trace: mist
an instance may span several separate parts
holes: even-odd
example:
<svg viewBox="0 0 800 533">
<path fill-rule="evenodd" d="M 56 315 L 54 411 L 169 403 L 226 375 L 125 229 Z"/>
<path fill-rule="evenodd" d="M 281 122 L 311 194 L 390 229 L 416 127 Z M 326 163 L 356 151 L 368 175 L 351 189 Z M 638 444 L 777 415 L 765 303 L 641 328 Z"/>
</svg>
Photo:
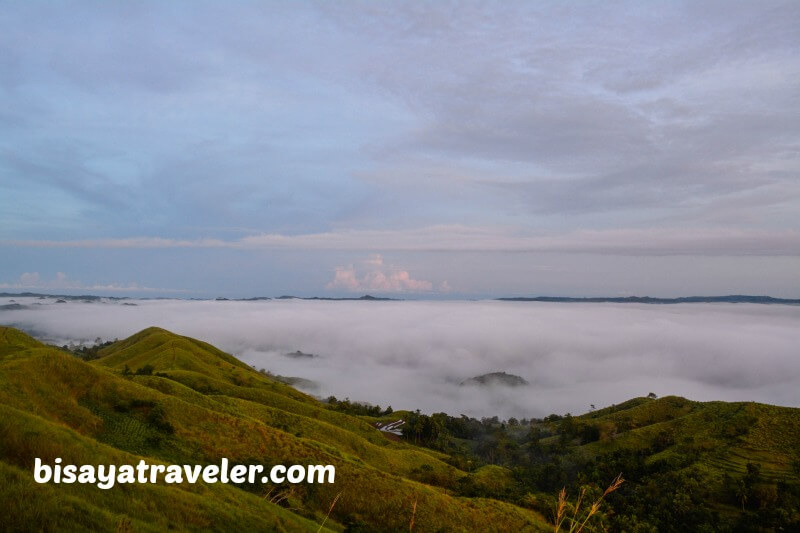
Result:
<svg viewBox="0 0 800 533">
<path fill-rule="evenodd" d="M 0 305 L 19 304 L 23 307 L 0 309 L 0 324 L 16 326 L 44 341 L 60 345 L 123 338 L 151 325 L 207 341 L 257 368 L 313 381 L 317 386 L 304 390 L 323 398 L 330 395 L 395 408 L 473 416 L 540 417 L 552 413 L 581 413 L 653 392 L 659 395 L 679 395 L 695 400 L 755 401 L 800 408 L 800 307 L 783 305 L 729 304 L 641 305 L 629 304 L 532 303 L 485 301 L 387 301 L 381 302 L 280 300 L 258 301 L 115 300 L 56 302 L 56 298 L 0 297 Z M 461 381 L 482 374 L 501 371 L 524 377 L 530 384 L 522 387 L 460 386 Z M 298 350 L 318 357 L 291 358 L 285 354 Z"/>
</svg>

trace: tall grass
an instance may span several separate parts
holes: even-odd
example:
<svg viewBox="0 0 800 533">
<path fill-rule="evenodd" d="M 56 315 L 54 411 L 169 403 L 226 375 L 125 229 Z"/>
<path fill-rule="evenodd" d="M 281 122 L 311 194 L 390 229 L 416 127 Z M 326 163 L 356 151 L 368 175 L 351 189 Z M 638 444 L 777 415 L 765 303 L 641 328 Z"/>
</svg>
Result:
<svg viewBox="0 0 800 533">
<path fill-rule="evenodd" d="M 554 533 L 558 533 L 562 531 L 562 525 L 568 533 L 579 533 L 583 532 L 591 518 L 596 515 L 604 498 L 609 494 L 619 488 L 624 481 L 621 472 L 605 490 L 602 495 L 593 502 L 587 507 L 581 507 L 586 503 L 584 500 L 586 493 L 586 489 L 582 488 L 577 500 L 573 507 L 571 516 L 568 516 L 568 503 L 565 487 L 560 491 L 556 508 L 554 529 Z"/>
<path fill-rule="evenodd" d="M 325 517 L 319 527 L 317 533 L 321 532 L 331 513 L 342 494 L 342 492 L 339 492 L 332 501 Z"/>
</svg>

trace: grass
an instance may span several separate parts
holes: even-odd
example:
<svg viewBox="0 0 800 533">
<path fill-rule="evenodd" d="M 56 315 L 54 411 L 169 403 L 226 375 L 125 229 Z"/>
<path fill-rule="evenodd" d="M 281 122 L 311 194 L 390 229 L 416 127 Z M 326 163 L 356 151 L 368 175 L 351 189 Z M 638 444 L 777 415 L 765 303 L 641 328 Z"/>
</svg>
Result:
<svg viewBox="0 0 800 533">
<path fill-rule="evenodd" d="M 563 525 L 568 533 L 582 533 L 589 523 L 592 518 L 598 514 L 601 504 L 607 495 L 617 490 L 621 486 L 624 480 L 620 473 L 611 483 L 599 497 L 590 503 L 585 501 L 586 495 L 586 488 L 582 489 L 575 504 L 570 504 L 567 499 L 566 489 L 564 488 L 560 491 L 555 512 L 554 529 L 554 533 L 560 533 Z"/>
<path fill-rule="evenodd" d="M 800 419 L 797 409 L 747 402 L 694 402 L 678 397 L 665 397 L 660 399 L 635 402 L 626 409 L 603 413 L 598 411 L 577 418 L 595 423 L 611 423 L 627 429 L 612 438 L 591 443 L 582 447 L 586 454 L 595 455 L 619 449 L 639 450 L 659 447 L 659 441 L 666 439 L 668 444 L 664 449 L 651 455 L 647 461 L 651 463 L 696 455 L 695 465 L 715 475 L 745 473 L 747 463 L 760 463 L 762 476 L 771 481 L 791 480 L 798 478 L 793 466 L 800 458 Z"/>
<path fill-rule="evenodd" d="M 452 496 L 448 488 L 466 474 L 443 462 L 440 453 L 388 440 L 366 419 L 332 411 L 317 400 L 257 372 L 207 344 L 152 327 L 102 350 L 99 359 L 88 363 L 9 328 L 0 331 L 0 434 L 4 434 L 0 448 L 3 482 L 0 504 L 10 509 L 9 529 L 52 529 L 51 518 L 67 506 L 63 529 L 215 529 L 303 531 L 324 529 L 341 530 L 345 523 L 390 530 L 408 528 L 412 500 L 418 502 L 414 515 L 417 530 L 546 530 L 546 520 L 533 512 L 505 502 Z M 107 490 L 85 485 L 35 485 L 31 473 L 34 457 L 80 464 L 153 462 L 199 464 L 217 462 L 223 456 L 234 462 L 266 464 L 334 464 L 337 472 L 335 485 L 300 485 L 289 487 L 215 485 L 126 485 Z M 131 372 L 150 364 L 154 375 L 123 375 L 126 364 Z M 11 506 L 11 500 L 22 492 L 30 496 Z M 264 498 L 270 490 L 281 491 L 281 498 Z M 413 480 L 424 470 L 426 484 Z"/>
<path fill-rule="evenodd" d="M 588 528 L 600 513 L 600 502 L 608 494 L 582 495 L 571 505 L 563 494 L 554 525 L 530 509 L 513 504 L 519 501 L 517 471 L 497 465 L 478 465 L 469 473 L 449 464 L 449 455 L 385 437 L 372 424 L 409 417 L 404 411 L 378 418 L 348 415 L 253 369 L 208 344 L 152 327 L 100 350 L 98 359 L 88 362 L 37 341 L 14 328 L 0 328 L 0 486 L 0 504 L 7 512 L 3 527 L 10 530 L 106 530 L 223 529 L 296 531 L 341 530 L 488 531 L 546 531 L 565 527 Z M 759 463 L 763 482 L 797 481 L 800 458 L 800 418 L 798 410 L 753 403 L 697 402 L 672 396 L 658 399 L 639 398 L 573 418 L 574 427 L 596 426 L 597 441 L 582 444 L 576 436 L 569 451 L 588 460 L 626 451 L 645 454 L 645 464 L 671 471 L 691 470 L 711 485 L 721 487 L 726 475 L 744 476 L 750 463 Z M 104 491 L 87 485 L 37 485 L 31 480 L 34 457 L 78 464 L 156 462 L 182 464 L 217 463 L 221 457 L 247 464 L 335 464 L 335 485 L 262 486 L 204 485 L 127 485 Z M 558 420 L 537 422 L 551 436 L 541 439 L 541 445 L 558 447 Z M 527 433 L 527 428 L 512 428 L 509 433 Z M 53 516 L 65 517 L 56 526 Z M 474 493 L 485 497 L 455 496 Z"/>
</svg>

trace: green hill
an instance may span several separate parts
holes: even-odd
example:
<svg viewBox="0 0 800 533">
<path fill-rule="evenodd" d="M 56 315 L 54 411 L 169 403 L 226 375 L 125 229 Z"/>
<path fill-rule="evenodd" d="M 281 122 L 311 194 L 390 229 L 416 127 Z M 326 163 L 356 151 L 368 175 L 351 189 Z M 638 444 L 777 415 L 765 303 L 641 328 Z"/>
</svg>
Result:
<svg viewBox="0 0 800 533">
<path fill-rule="evenodd" d="M 515 482 L 499 489 L 479 488 L 477 472 L 460 481 L 466 494 L 487 495 L 517 501 L 527 500 L 544 514 L 555 505 L 551 495 L 565 485 L 576 495 L 583 489 L 595 494 L 620 472 L 628 481 L 608 498 L 609 510 L 603 524 L 612 531 L 800 531 L 800 409 L 745 402 L 696 402 L 673 396 L 663 398 L 639 398 L 579 416 L 551 416 L 539 421 L 468 421 L 447 417 L 441 422 L 447 437 L 436 439 L 435 448 L 500 465 L 513 472 Z"/>
<path fill-rule="evenodd" d="M 13 328 L 0 327 L 0 502 L 3 530 L 250 530 L 313 531 L 362 531 L 419 531 L 550 531 L 557 492 L 565 486 L 574 501 L 585 490 L 584 502 L 594 501 L 619 472 L 627 481 L 607 498 L 591 525 L 601 531 L 800 531 L 800 410 L 754 403 L 694 402 L 680 397 L 638 398 L 578 416 L 552 415 L 540 420 L 475 419 L 438 413 L 394 412 L 333 399 L 323 403 L 209 345 L 159 328 L 148 328 L 127 339 L 73 353 L 44 344 Z M 335 484 L 127 484 L 104 490 L 90 484 L 36 484 L 31 473 L 36 457 L 51 465 L 58 456 L 67 464 L 136 464 L 141 458 L 152 464 L 219 464 L 221 457 L 240 464 L 331 464 L 336 466 Z M 403 419 L 402 437 L 376 429 Z"/>
<path fill-rule="evenodd" d="M 540 514 L 511 503 L 487 498 L 470 498 L 454 495 L 454 487 L 467 473 L 447 463 L 447 454 L 390 439 L 370 424 L 374 420 L 341 412 L 256 371 L 210 345 L 153 327 L 99 350 L 97 359 L 87 362 L 70 353 L 44 345 L 13 328 L 0 328 L 0 479 L 0 504 L 4 510 L 3 528 L 7 530 L 146 530 L 185 529 L 317 531 L 338 494 L 325 529 L 407 530 L 413 516 L 414 530 L 545 531 L 549 526 Z M 31 471 L 36 457 L 50 464 L 59 456 L 65 464 L 135 464 L 143 457 L 148 463 L 217 464 L 222 457 L 241 464 L 335 464 L 335 484 L 260 485 L 190 484 L 122 484 L 106 491 L 90 484 L 35 484 Z"/>
<path fill-rule="evenodd" d="M 689 453 L 697 457 L 696 463 L 716 474 L 745 473 L 747 462 L 757 462 L 761 467 L 761 476 L 773 481 L 789 481 L 797 478 L 796 466 L 800 460 L 800 410 L 754 403 L 694 402 L 674 396 L 655 400 L 641 399 L 643 403 L 624 409 L 588 415 L 580 418 L 588 423 L 599 423 L 599 427 L 616 427 L 616 431 L 623 431 L 615 438 L 587 444 L 585 448 L 592 454 L 600 454 L 615 449 L 661 449 L 648 458 L 651 463 L 675 461 L 676 457 Z"/>
</svg>

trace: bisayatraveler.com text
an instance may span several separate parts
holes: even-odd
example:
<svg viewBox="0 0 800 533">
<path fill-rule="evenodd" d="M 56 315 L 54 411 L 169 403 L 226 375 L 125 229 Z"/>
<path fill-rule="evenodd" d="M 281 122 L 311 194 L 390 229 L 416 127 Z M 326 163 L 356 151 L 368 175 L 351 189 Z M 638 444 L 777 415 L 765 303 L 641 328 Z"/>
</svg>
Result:
<svg viewBox="0 0 800 533">
<path fill-rule="evenodd" d="M 62 464 L 62 458 L 55 458 L 52 465 L 44 464 L 40 458 L 36 458 L 34 466 L 34 480 L 38 483 L 93 484 L 102 489 L 110 489 L 116 484 L 145 483 L 156 483 L 177 484 L 188 482 L 249 484 L 260 483 L 334 483 L 336 468 L 332 465 L 276 465 L 268 467 L 261 465 L 230 464 L 229 460 L 225 458 L 221 459 L 220 464 L 198 465 L 178 465 L 150 464 L 141 459 L 136 465 L 125 464 L 121 465 Z"/>
</svg>

